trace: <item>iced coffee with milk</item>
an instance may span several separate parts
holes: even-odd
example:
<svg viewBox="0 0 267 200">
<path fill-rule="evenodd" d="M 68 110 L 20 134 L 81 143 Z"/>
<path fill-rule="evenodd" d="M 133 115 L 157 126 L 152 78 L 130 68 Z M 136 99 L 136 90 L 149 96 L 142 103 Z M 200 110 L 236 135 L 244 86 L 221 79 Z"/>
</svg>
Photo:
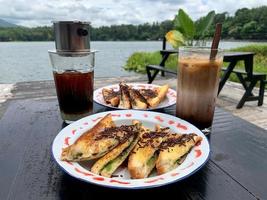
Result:
<svg viewBox="0 0 267 200">
<path fill-rule="evenodd" d="M 221 66 L 223 61 L 221 52 L 218 52 L 216 57 L 214 59 L 210 59 L 210 49 L 206 48 L 188 48 L 184 47 L 179 49 L 178 72 L 177 90 L 177 94 L 176 115 L 181 118 L 191 123 L 207 134 L 210 132 L 213 119 L 214 112 L 215 106 L 218 90 L 219 79 Z"/>
</svg>

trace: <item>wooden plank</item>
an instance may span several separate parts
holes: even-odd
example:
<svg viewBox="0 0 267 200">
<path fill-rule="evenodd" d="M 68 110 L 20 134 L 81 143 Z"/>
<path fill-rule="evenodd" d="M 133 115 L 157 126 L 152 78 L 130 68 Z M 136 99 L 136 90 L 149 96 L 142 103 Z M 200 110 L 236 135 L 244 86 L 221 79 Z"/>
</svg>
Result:
<svg viewBox="0 0 267 200">
<path fill-rule="evenodd" d="M 148 65 L 147 67 L 151 69 L 161 70 L 165 72 L 171 73 L 172 74 L 177 75 L 177 72 L 164 67 L 159 65 Z"/>
<path fill-rule="evenodd" d="M 267 175 L 267 162 L 266 158 L 267 146 L 267 131 L 239 118 L 233 117 L 230 113 L 223 112 L 224 118 L 228 120 L 223 123 L 215 116 L 213 130 L 214 137 L 211 135 L 210 143 L 212 148 L 212 154 L 211 159 L 220 167 L 232 176 L 233 178 L 250 191 L 258 198 L 263 199 L 267 199 L 266 187 L 261 187 L 261 185 L 266 185 Z"/>
</svg>

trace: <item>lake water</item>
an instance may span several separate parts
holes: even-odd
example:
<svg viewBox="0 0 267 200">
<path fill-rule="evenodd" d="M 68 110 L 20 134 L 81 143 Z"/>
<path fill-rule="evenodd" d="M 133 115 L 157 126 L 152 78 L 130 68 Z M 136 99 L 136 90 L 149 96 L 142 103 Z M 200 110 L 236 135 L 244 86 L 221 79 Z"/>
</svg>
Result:
<svg viewBox="0 0 267 200">
<path fill-rule="evenodd" d="M 53 80 L 52 71 L 47 51 L 54 48 L 54 42 L 0 42 L 0 83 L 12 83 L 25 81 L 48 80 Z M 156 51 L 162 49 L 162 42 L 158 41 L 153 41 L 145 42 L 91 42 L 91 48 L 99 51 L 96 55 L 95 77 L 108 77 L 134 75 L 134 72 L 128 72 L 123 70 L 122 66 L 124 66 L 128 57 L 134 52 L 139 51 Z M 251 44 L 255 44 L 255 42 L 236 42 L 222 41 L 219 48 L 227 49 Z"/>
</svg>

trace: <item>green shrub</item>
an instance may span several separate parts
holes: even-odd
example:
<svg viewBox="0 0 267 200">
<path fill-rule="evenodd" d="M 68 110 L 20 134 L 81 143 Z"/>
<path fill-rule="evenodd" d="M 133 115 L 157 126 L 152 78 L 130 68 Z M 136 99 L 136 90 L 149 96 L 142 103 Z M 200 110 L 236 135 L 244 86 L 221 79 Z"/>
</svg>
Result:
<svg viewBox="0 0 267 200">
<path fill-rule="evenodd" d="M 155 52 L 136 52 L 131 55 L 126 62 L 126 64 L 124 67 L 124 69 L 130 71 L 134 71 L 138 73 L 146 73 L 146 65 L 157 65 L 160 63 L 161 59 L 161 55 L 159 51 Z M 165 63 L 166 67 L 173 70 L 176 70 L 177 66 L 177 55 L 171 55 Z"/>
<path fill-rule="evenodd" d="M 152 52 L 154 53 L 146 52 L 135 52 L 129 57 L 124 68 L 125 70 L 134 71 L 138 73 L 146 73 L 146 69 L 145 66 L 149 64 L 156 65 L 161 62 L 161 56 L 159 52 Z"/>
<path fill-rule="evenodd" d="M 231 51 L 235 51 L 239 52 L 237 51 L 244 52 L 252 52 L 256 53 L 256 55 L 266 56 L 267 58 L 267 45 L 249 45 L 241 47 L 231 49 Z"/>
</svg>

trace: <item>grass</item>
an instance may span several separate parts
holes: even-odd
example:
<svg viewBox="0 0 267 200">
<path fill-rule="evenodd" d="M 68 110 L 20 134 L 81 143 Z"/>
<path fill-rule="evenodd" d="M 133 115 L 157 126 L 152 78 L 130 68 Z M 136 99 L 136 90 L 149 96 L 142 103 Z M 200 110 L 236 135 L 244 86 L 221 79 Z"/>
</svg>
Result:
<svg viewBox="0 0 267 200">
<path fill-rule="evenodd" d="M 159 64 L 161 60 L 161 56 L 159 52 L 158 51 L 156 52 L 136 52 L 131 55 L 128 59 L 124 68 L 126 70 L 134 71 L 138 73 L 146 73 L 145 65 L 152 64 L 158 65 Z M 229 50 L 232 51 L 253 52 L 257 54 L 254 57 L 254 68 L 253 66 L 254 72 L 256 72 L 267 73 L 267 45 L 250 45 L 246 46 L 232 49 Z M 177 55 L 171 55 L 168 59 L 165 64 L 166 68 L 174 70 L 177 70 Z M 233 74 L 231 74 L 230 79 L 231 81 L 238 82 L 238 81 L 237 77 Z M 244 69 L 244 64 L 242 63 L 238 63 L 236 67 L 240 69 Z M 224 63 L 225 66 L 227 66 L 227 63 Z"/>
<path fill-rule="evenodd" d="M 146 73 L 146 71 L 145 66 L 149 64 L 153 65 L 157 65 L 159 64 L 161 60 L 161 56 L 159 51 L 155 51 L 157 52 L 136 52 L 131 55 L 128 59 L 125 66 L 124 67 L 125 70 L 134 71 L 138 73 Z M 177 55 L 171 55 L 165 63 L 166 68 L 173 69 L 171 70 L 176 70 L 177 62 Z"/>
<path fill-rule="evenodd" d="M 157 65 L 159 64 L 161 60 L 161 56 L 159 51 L 155 52 L 136 52 L 131 55 L 128 59 L 124 68 L 125 70 L 134 71 L 138 73 L 146 73 L 146 71 L 145 66 L 149 64 L 153 65 Z M 171 55 L 165 63 L 166 67 L 170 69 L 172 69 L 176 68 L 177 64 L 177 55 Z"/>
<path fill-rule="evenodd" d="M 251 45 L 247 46 L 231 49 L 231 51 L 248 52 L 253 52 L 257 54 L 254 57 L 253 71 L 267 74 L 267 45 Z M 237 77 L 233 74 L 230 75 L 230 80 L 235 82 L 239 82 L 238 81 Z M 239 62 L 236 67 L 236 68 L 240 69 L 244 69 L 244 64 L 241 62 Z"/>
<path fill-rule="evenodd" d="M 124 68 L 126 70 L 130 71 L 134 71 L 138 73 L 146 73 L 146 71 L 145 66 L 149 64 L 157 65 L 156 64 L 160 63 L 161 57 L 161 56 L 159 52 L 135 52 L 129 57 Z"/>
</svg>

